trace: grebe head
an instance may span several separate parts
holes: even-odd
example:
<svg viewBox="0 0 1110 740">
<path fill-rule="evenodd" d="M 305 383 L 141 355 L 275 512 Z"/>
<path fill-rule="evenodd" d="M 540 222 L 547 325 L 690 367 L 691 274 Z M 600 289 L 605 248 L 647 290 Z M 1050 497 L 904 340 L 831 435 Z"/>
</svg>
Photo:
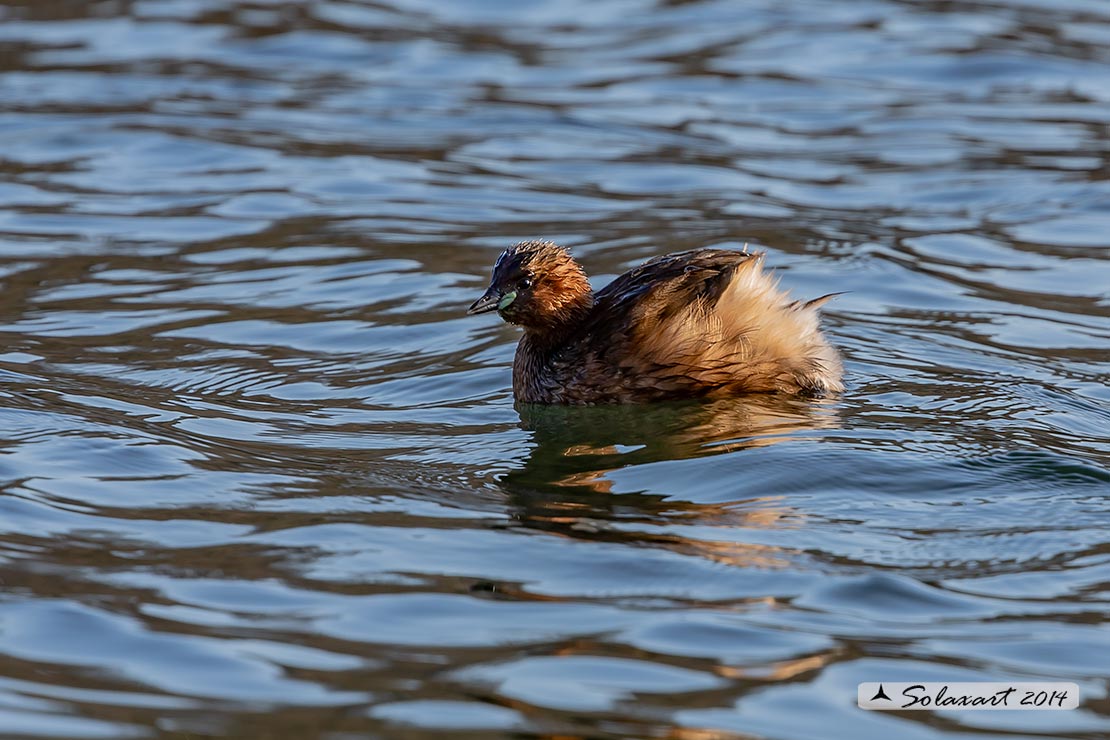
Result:
<svg viewBox="0 0 1110 740">
<path fill-rule="evenodd" d="M 505 321 L 539 333 L 552 332 L 572 325 L 583 318 L 593 303 L 592 291 L 584 271 L 565 249 L 551 242 L 529 241 L 513 245 L 502 253 L 495 264 L 488 290 L 467 310 L 469 314 L 485 313 L 496 310 Z"/>
</svg>

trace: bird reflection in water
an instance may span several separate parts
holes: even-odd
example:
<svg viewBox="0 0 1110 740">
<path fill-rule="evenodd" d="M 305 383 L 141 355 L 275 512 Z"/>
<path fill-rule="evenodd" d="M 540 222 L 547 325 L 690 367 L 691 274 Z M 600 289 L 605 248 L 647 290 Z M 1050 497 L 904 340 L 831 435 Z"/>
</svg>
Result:
<svg viewBox="0 0 1110 740">
<path fill-rule="evenodd" d="M 580 407 L 517 405 L 523 428 L 532 432 L 534 446 L 523 467 L 506 474 L 501 483 L 512 498 L 518 520 L 524 526 L 570 537 L 655 545 L 736 566 L 781 567 L 790 561 L 790 553 L 779 547 L 735 541 L 735 529 L 798 528 L 804 521 L 804 513 L 783 503 L 779 495 L 704 503 L 678 500 L 657 492 L 615 493 L 613 471 L 628 467 L 730 453 L 757 454 L 760 449 L 838 425 L 835 401 L 761 395 L 741 398 L 639 405 Z M 704 539 L 707 526 L 721 532 L 721 539 Z M 692 537 L 682 531 L 695 528 L 701 537 Z"/>
</svg>

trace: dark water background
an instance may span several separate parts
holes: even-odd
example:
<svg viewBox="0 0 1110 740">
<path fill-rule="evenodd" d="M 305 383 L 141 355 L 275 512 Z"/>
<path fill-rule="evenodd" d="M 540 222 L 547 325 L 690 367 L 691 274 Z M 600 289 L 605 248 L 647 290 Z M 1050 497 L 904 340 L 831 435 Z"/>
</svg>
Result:
<svg viewBox="0 0 1110 740">
<path fill-rule="evenodd" d="M 370 3 L 207 0 L 7 1 L 0 4 L 0 728 L 3 738 L 559 738 L 780 739 L 1106 738 L 1110 732 L 1110 596 L 1110 3 L 1095 0 L 782 2 L 395 0 Z M 828 330 L 846 354 L 850 391 L 821 404 L 761 400 L 518 414 L 508 389 L 515 331 L 490 317 L 464 317 L 500 248 L 535 236 L 570 244 L 599 283 L 650 256 L 683 248 L 753 244 L 797 297 L 849 290 L 827 309 Z M 880 680 L 1075 680 L 1084 700 L 1075 712 L 867 713 L 854 707 L 856 682 Z"/>
</svg>

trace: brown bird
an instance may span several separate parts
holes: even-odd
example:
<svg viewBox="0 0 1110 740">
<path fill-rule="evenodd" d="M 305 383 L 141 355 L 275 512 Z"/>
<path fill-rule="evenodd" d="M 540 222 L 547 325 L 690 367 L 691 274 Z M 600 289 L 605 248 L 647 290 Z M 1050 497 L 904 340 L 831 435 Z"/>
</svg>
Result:
<svg viewBox="0 0 1110 740">
<path fill-rule="evenodd" d="M 589 405 L 700 397 L 717 397 L 759 392 L 818 395 L 843 390 L 840 357 L 820 331 L 818 308 L 836 293 L 805 302 L 793 301 L 762 268 L 763 254 L 714 249 L 693 250 L 656 257 L 624 274 L 594 293 L 584 271 L 565 249 L 551 242 L 529 241 L 510 246 L 495 263 L 488 290 L 468 308 L 469 315 L 496 310 L 505 321 L 523 327 L 513 366 L 513 388 L 517 401 L 527 403 Z"/>
</svg>

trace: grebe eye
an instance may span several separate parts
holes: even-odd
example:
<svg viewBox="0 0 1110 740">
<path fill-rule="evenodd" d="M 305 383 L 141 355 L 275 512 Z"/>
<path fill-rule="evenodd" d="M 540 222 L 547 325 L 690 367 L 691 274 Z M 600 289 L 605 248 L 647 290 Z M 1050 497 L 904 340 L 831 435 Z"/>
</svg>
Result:
<svg viewBox="0 0 1110 740">
<path fill-rule="evenodd" d="M 520 280 L 519 285 L 520 289 L 526 289 L 531 288 L 534 280 L 530 277 L 525 277 Z"/>
</svg>

